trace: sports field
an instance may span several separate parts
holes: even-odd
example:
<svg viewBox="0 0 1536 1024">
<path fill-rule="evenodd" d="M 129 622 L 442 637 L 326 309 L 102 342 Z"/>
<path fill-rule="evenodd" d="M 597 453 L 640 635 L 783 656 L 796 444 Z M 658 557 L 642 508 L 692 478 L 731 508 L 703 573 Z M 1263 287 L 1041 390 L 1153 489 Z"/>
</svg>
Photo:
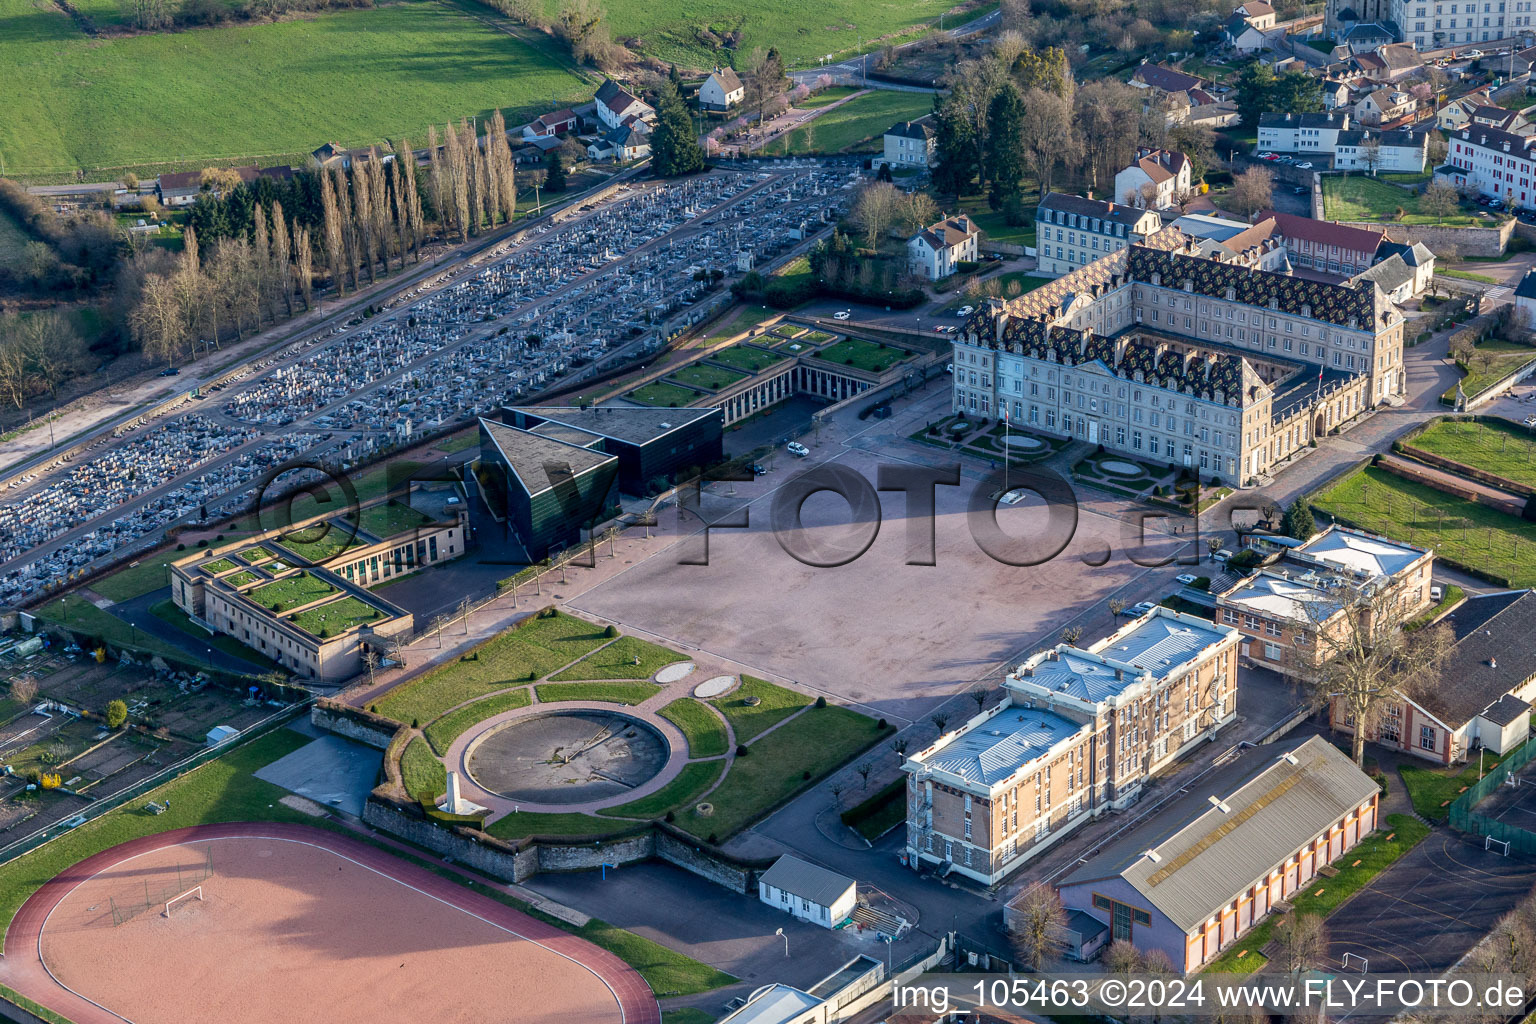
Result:
<svg viewBox="0 0 1536 1024">
<path fill-rule="evenodd" d="M 929 94 L 888 91 L 871 91 L 824 113 L 806 125 L 767 145 L 762 151 L 770 155 L 875 150 L 880 148 L 882 134 L 895 122 L 920 118 L 932 112 L 933 97 Z"/>
<path fill-rule="evenodd" d="M 12 985 L 79 1022 L 109 1019 L 80 996 L 126 1019 L 181 1024 L 217 1019 L 232 1024 L 307 1017 L 347 1024 L 389 1019 L 479 1022 L 493 1005 L 498 1019 L 530 1024 L 570 1020 L 608 1024 L 660 1021 L 654 998 L 634 971 L 603 950 L 356 840 L 304 826 L 236 824 L 162 835 L 104 852 L 39 890 L 12 925 L 13 938 L 40 937 L 13 947 L 27 957 Z M 166 915 L 166 894 L 196 880 L 202 892 L 177 902 Z M 475 999 L 462 998 L 464 977 L 475 977 Z M 37 967 L 45 965 L 57 983 L 50 989 Z M 170 974 L 149 968 L 154 964 L 175 966 Z"/>
<path fill-rule="evenodd" d="M 0 0 L 0 67 L 8 87 L 0 143 L 8 174 L 55 175 L 76 170 L 242 158 L 295 161 L 327 140 L 351 147 L 407 136 L 419 146 L 428 125 L 503 109 L 512 125 L 553 107 L 588 100 L 592 89 L 553 47 L 536 48 L 447 2 L 400 0 L 371 9 L 333 12 L 295 20 L 136 36 L 89 38 L 57 7 L 43 0 Z"/>
</svg>

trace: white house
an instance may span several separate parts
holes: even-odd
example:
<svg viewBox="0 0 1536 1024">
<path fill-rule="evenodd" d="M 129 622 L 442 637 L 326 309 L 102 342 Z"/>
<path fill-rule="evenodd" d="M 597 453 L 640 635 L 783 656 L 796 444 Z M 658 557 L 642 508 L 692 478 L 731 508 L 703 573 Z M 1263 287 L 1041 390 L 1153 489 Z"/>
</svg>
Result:
<svg viewBox="0 0 1536 1024">
<path fill-rule="evenodd" d="M 1396 89 L 1383 87 L 1368 94 L 1355 104 L 1354 113 L 1359 123 L 1370 125 L 1379 125 L 1393 122 L 1412 114 L 1416 107 L 1416 101 L 1410 94 Z"/>
<path fill-rule="evenodd" d="M 798 918 L 831 930 L 846 921 L 856 905 L 856 880 L 790 855 L 783 855 L 759 878 L 759 897 L 762 902 Z"/>
<path fill-rule="evenodd" d="M 968 217 L 958 216 L 942 220 L 918 232 L 908 241 L 909 267 L 913 273 L 935 281 L 955 273 L 960 262 L 978 260 L 979 230 Z"/>
<path fill-rule="evenodd" d="M 881 162 L 895 169 L 903 167 L 925 169 L 932 167 L 935 162 L 936 144 L 934 131 L 927 117 L 918 120 L 902 122 L 894 125 L 885 132 L 883 139 L 884 150 Z"/>
<path fill-rule="evenodd" d="M 1527 271 L 1514 292 L 1517 324 L 1527 329 L 1536 328 L 1536 270 Z"/>
<path fill-rule="evenodd" d="M 1422 173 L 1426 164 L 1428 139 L 1427 132 L 1402 131 L 1352 130 L 1338 132 L 1333 165 L 1338 170 L 1361 170 L 1373 173 Z"/>
<path fill-rule="evenodd" d="M 744 87 L 734 69 L 729 68 L 721 69 L 717 67 L 708 77 L 701 86 L 698 94 L 700 106 L 705 110 L 724 111 L 741 102 L 744 96 Z"/>
<path fill-rule="evenodd" d="M 1181 152 L 1138 147 L 1136 159 L 1130 166 L 1117 173 L 1114 184 L 1114 195 L 1117 200 L 1139 208 L 1165 209 L 1173 206 L 1178 196 L 1189 191 L 1192 185 L 1191 161 Z"/>
<path fill-rule="evenodd" d="M 575 131 L 577 127 L 577 115 L 567 107 L 553 112 L 543 115 L 521 128 L 521 137 L 525 140 L 552 137 Z"/>
<path fill-rule="evenodd" d="M 1251 54 L 1263 49 L 1267 41 L 1265 32 L 1274 29 L 1276 18 L 1274 7 L 1260 0 L 1254 0 L 1236 8 L 1223 25 L 1223 31 L 1227 42 L 1238 54 Z"/>
<path fill-rule="evenodd" d="M 1342 110 L 1323 113 L 1311 113 L 1269 112 L 1261 115 L 1257 132 L 1257 152 L 1331 154 L 1336 146 L 1338 132 L 1350 128 L 1350 113 Z"/>
<path fill-rule="evenodd" d="M 1038 272 L 1042 276 L 1058 277 L 1087 265 L 1110 253 L 1119 251 L 1162 229 L 1160 214 L 1120 203 L 1067 194 L 1051 192 L 1042 197 L 1036 211 Z"/>
<path fill-rule="evenodd" d="M 632 120 L 650 121 L 655 115 L 654 108 L 625 90 L 610 79 L 606 79 L 595 95 L 597 117 L 606 128 L 617 128 Z"/>
<path fill-rule="evenodd" d="M 639 159 L 650 155 L 650 143 L 648 134 L 638 129 L 638 123 L 609 130 L 587 147 L 588 158 L 598 162 L 611 160 L 622 162 Z"/>
</svg>

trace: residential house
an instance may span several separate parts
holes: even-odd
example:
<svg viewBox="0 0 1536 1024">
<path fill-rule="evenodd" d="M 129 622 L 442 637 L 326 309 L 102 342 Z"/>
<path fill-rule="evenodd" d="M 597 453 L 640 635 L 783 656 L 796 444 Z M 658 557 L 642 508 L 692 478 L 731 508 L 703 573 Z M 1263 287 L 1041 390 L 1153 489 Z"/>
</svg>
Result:
<svg viewBox="0 0 1536 1024">
<path fill-rule="evenodd" d="M 1228 46 L 1241 55 L 1257 53 L 1267 45 L 1266 30 L 1272 30 L 1275 22 L 1275 9 L 1261 0 L 1255 0 L 1237 8 L 1223 24 L 1223 35 Z"/>
<path fill-rule="evenodd" d="M 1052 192 L 1042 198 L 1036 210 L 1037 270 L 1043 276 L 1060 276 L 1088 265 L 1107 254 L 1119 251 L 1161 229 L 1161 219 L 1155 212 L 1118 202 Z"/>
<path fill-rule="evenodd" d="M 1471 596 L 1442 619 L 1452 627 L 1454 644 L 1435 681 L 1379 709 L 1365 733 L 1370 741 L 1444 765 L 1467 759 L 1481 746 L 1497 754 L 1507 753 L 1530 738 L 1531 703 L 1536 700 L 1536 645 L 1530 641 L 1536 634 L 1536 596 L 1530 589 Z M 1352 735 L 1355 722 L 1336 701 L 1329 711 L 1334 728 Z"/>
<path fill-rule="evenodd" d="M 1334 151 L 1338 132 L 1350 128 L 1350 112 L 1346 110 L 1317 113 L 1268 112 L 1261 115 L 1258 126 L 1256 151 L 1263 152 L 1329 155 Z"/>
<path fill-rule="evenodd" d="M 1374 175 L 1380 173 L 1422 174 L 1427 163 L 1428 133 L 1403 130 L 1384 131 L 1367 129 L 1352 130 L 1338 132 L 1334 158 L 1334 168 L 1338 170 L 1364 170 Z"/>
<path fill-rule="evenodd" d="M 936 164 L 936 138 L 929 116 L 916 120 L 897 123 L 884 133 L 882 163 L 895 169 L 906 167 L 926 170 Z"/>
<path fill-rule="evenodd" d="M 1536 45 L 1516 52 L 1513 56 L 1512 67 L 1512 72 L 1514 76 L 1529 74 L 1536 63 Z"/>
<path fill-rule="evenodd" d="M 1285 912 L 1288 901 L 1377 827 L 1380 787 L 1344 754 L 1319 736 L 1244 749 L 1172 797 L 1138 825 L 1114 839 L 1057 883 L 1064 908 L 1085 913 L 1110 927 L 1110 941 L 1128 941 L 1142 952 L 1161 950 L 1180 971 L 1191 972 L 1208 963 L 1273 912 Z"/>
<path fill-rule="evenodd" d="M 1149 98 L 1143 102 L 1143 113 L 1158 109 L 1164 110 L 1168 124 L 1184 122 L 1195 109 L 1217 104 L 1218 100 L 1201 79 L 1177 70 L 1144 61 L 1133 73 L 1129 83 L 1132 87 L 1147 90 Z"/>
<path fill-rule="evenodd" d="M 908 241 L 908 262 L 910 271 L 932 281 L 937 281 L 956 272 L 961 262 L 977 261 L 980 231 L 968 217 L 958 216 L 944 219 L 916 233 Z"/>
<path fill-rule="evenodd" d="M 1399 39 L 1401 35 L 1393 22 L 1384 23 L 1360 21 L 1350 26 L 1337 38 L 1343 46 L 1347 47 L 1351 54 L 1360 55 L 1374 51 Z"/>
<path fill-rule="evenodd" d="M 1417 102 L 1409 93 L 1388 87 L 1383 87 L 1367 94 L 1355 104 L 1354 113 L 1356 120 L 1362 124 L 1376 126 L 1394 123 L 1410 116 L 1416 110 Z"/>
<path fill-rule="evenodd" d="M 1236 716 L 1237 632 L 1201 618 L 1159 607 L 1085 649 L 1065 644 L 1031 656 L 1003 680 L 1004 700 L 905 759 L 902 769 L 908 776 L 906 856 L 910 864 L 929 863 L 990 886 L 1085 822 L 1108 811 L 1132 805 L 1151 776 L 1211 736 Z"/>
<path fill-rule="evenodd" d="M 1446 102 L 1436 113 L 1436 127 L 1446 131 L 1456 131 L 1471 123 L 1475 111 L 1491 103 L 1485 91 L 1479 91 Z"/>
<path fill-rule="evenodd" d="M 599 120 L 607 129 L 617 128 L 632 120 L 651 121 L 655 115 L 654 108 L 625 90 L 611 79 L 606 79 L 595 95 L 595 108 Z"/>
<path fill-rule="evenodd" d="M 524 140 L 523 144 L 513 151 L 514 162 L 521 164 L 533 164 L 538 165 L 547 162 L 548 153 L 561 149 L 565 141 L 556 136 L 540 136 L 530 139 Z"/>
<path fill-rule="evenodd" d="M 1526 111 L 1512 110 L 1493 104 L 1485 104 L 1473 109 L 1470 127 L 1483 126 L 1494 127 L 1513 134 L 1524 135 L 1536 134 L 1531 129 L 1531 122 L 1526 116 Z"/>
<path fill-rule="evenodd" d="M 202 180 L 203 170 L 165 173 L 158 176 L 155 187 L 157 196 L 162 205 L 168 207 L 190 206 L 203 193 Z M 244 184 L 249 184 L 262 177 L 278 181 L 286 181 L 293 176 L 293 168 L 285 166 L 276 166 L 260 169 L 254 166 L 240 166 L 232 169 Z M 216 189 L 210 193 L 216 195 L 220 194 Z"/>
<path fill-rule="evenodd" d="M 588 157 L 594 161 L 610 161 L 625 162 L 649 156 L 651 151 L 649 134 L 640 130 L 641 123 L 637 123 L 610 129 L 587 147 Z"/>
<path fill-rule="evenodd" d="M 1334 525 L 1299 546 L 1283 552 L 1279 560 L 1217 593 L 1219 620 L 1243 633 L 1242 654 L 1256 664 L 1303 677 L 1334 656 L 1338 645 L 1348 637 L 1346 617 L 1362 613 L 1353 605 L 1353 596 L 1367 586 L 1375 591 L 1374 609 L 1392 608 L 1394 617 L 1406 621 L 1432 604 L 1429 595 L 1434 557 L 1432 550 Z"/>
<path fill-rule="evenodd" d="M 705 80 L 701 86 L 698 95 L 700 105 L 704 110 L 725 111 L 743 101 L 744 93 L 744 86 L 734 69 L 717 67 Z"/>
<path fill-rule="evenodd" d="M 1418 295 L 1428 288 L 1433 278 L 1436 256 L 1422 241 L 1409 244 L 1392 242 L 1384 237 L 1376 255 L 1377 260 L 1385 260 L 1395 256 L 1400 257 L 1413 274 L 1412 294 Z"/>
<path fill-rule="evenodd" d="M 1325 110 L 1329 111 L 1341 108 L 1352 108 L 1355 89 L 1348 79 L 1329 76 L 1321 78 L 1320 85 L 1321 93 Z"/>
<path fill-rule="evenodd" d="M 1355 54 L 1352 58 L 1353 63 L 1368 79 L 1385 83 L 1395 82 L 1421 69 L 1425 59 L 1411 45 L 1396 43 L 1378 46 L 1372 51 Z"/>
<path fill-rule="evenodd" d="M 1346 277 L 1351 277 L 1372 265 L 1378 248 L 1385 236 L 1382 231 L 1347 226 L 1290 214 L 1268 212 L 1263 215 L 1274 217 L 1293 266 Z"/>
<path fill-rule="evenodd" d="M 1536 329 L 1536 270 L 1528 270 L 1522 278 L 1514 293 L 1514 303 L 1518 324 L 1527 329 Z"/>
<path fill-rule="evenodd" d="M 1536 207 L 1536 189 L 1532 182 L 1536 175 L 1536 136 L 1525 136 L 1490 127 L 1472 124 L 1449 136 L 1446 163 L 1435 171 L 1437 180 L 1447 181 L 1456 186 L 1526 208 Z"/>
<path fill-rule="evenodd" d="M 770 868 L 759 877 L 758 887 L 760 901 L 790 914 L 796 918 L 829 929 L 837 929 L 848 919 L 856 903 L 856 880 L 787 854 L 779 857 Z"/>
<path fill-rule="evenodd" d="M 1174 205 L 1178 197 L 1189 193 L 1192 187 L 1192 163 L 1183 153 L 1167 150 L 1138 147 L 1136 158 L 1131 165 L 1117 173 L 1114 184 L 1114 196 L 1120 201 L 1134 207 L 1146 209 L 1166 209 Z"/>
<path fill-rule="evenodd" d="M 542 116 L 521 128 L 521 137 L 526 140 L 544 137 L 553 137 L 576 131 L 578 126 L 578 119 L 576 114 L 567 107 Z"/>
<path fill-rule="evenodd" d="M 1415 278 L 1413 271 L 1400 255 L 1392 255 L 1357 275 L 1351 282 L 1368 280 L 1374 282 L 1391 301 L 1399 304 L 1408 300 L 1415 294 L 1413 288 Z"/>
</svg>

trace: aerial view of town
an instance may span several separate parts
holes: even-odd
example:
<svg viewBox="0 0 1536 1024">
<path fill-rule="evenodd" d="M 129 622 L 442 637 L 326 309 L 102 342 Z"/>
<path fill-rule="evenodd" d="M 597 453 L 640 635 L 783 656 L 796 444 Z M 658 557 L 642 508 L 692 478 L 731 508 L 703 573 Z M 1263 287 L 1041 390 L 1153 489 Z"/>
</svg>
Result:
<svg viewBox="0 0 1536 1024">
<path fill-rule="evenodd" d="M 1525 0 L 749 0 L 654 7 L 631 0 L 0 0 L 0 1020 L 29 1024 L 1111 1024 L 1536 1023 L 1536 10 Z"/>
</svg>

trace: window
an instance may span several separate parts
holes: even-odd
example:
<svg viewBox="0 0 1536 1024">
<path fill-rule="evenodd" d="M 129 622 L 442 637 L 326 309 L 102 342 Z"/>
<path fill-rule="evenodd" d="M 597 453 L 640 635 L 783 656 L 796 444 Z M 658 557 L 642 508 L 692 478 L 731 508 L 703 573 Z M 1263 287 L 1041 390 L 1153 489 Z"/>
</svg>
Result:
<svg viewBox="0 0 1536 1024">
<path fill-rule="evenodd" d="M 1425 725 L 1420 727 L 1419 745 L 1423 750 L 1434 751 L 1436 748 L 1436 731 L 1433 726 Z"/>
</svg>

